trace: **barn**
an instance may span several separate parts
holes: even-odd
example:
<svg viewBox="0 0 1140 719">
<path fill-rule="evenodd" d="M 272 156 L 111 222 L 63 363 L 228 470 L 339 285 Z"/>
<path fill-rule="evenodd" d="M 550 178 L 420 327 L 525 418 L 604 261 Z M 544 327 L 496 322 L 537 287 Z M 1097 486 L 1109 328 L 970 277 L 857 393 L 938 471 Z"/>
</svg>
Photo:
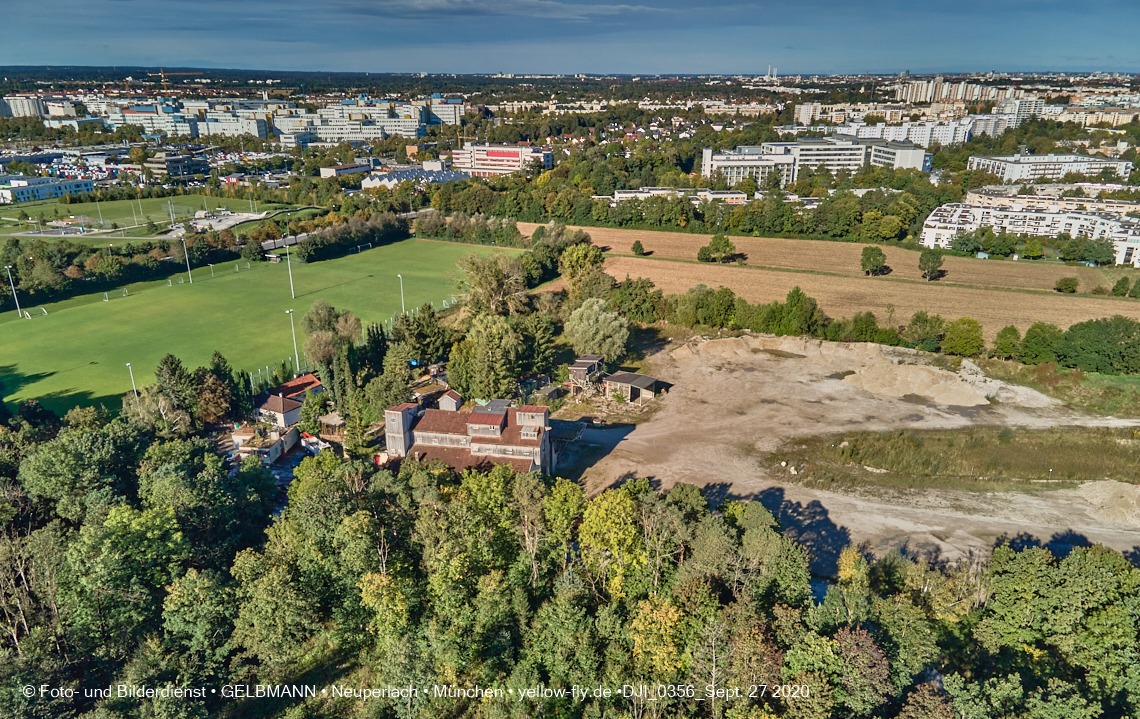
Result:
<svg viewBox="0 0 1140 719">
<path fill-rule="evenodd" d="M 658 380 L 648 376 L 635 373 L 619 372 L 608 376 L 603 379 L 605 393 L 606 397 L 612 397 L 615 392 L 620 393 L 627 401 L 641 404 L 645 401 L 654 399 L 657 393 L 657 386 Z"/>
</svg>

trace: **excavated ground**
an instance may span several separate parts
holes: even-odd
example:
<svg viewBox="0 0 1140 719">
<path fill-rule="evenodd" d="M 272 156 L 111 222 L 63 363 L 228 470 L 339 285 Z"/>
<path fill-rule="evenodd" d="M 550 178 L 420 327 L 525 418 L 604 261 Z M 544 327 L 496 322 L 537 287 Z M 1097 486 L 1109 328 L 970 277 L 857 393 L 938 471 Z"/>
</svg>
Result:
<svg viewBox="0 0 1140 719">
<path fill-rule="evenodd" d="M 632 477 L 648 477 L 666 488 L 681 481 L 702 486 L 712 498 L 747 498 L 761 501 L 779 515 L 787 532 L 804 542 L 812 552 L 815 572 L 832 574 L 837 553 L 849 543 L 862 544 L 879 554 L 904 545 L 948 561 L 990 549 L 999 538 L 1029 535 L 1058 548 L 1098 542 L 1123 551 L 1140 551 L 1140 488 L 1118 482 L 1090 481 L 1077 488 L 1025 493 L 871 489 L 842 493 L 801 486 L 788 474 L 766 470 L 759 459 L 791 438 L 855 430 L 942 429 L 982 425 L 1040 428 L 1060 426 L 1140 426 L 1140 421 L 1090 415 L 1030 389 L 990 379 L 967 360 L 954 372 L 943 358 L 913 350 L 860 343 L 832 343 L 813 339 L 748 335 L 737 338 L 701 340 L 650 357 L 647 372 L 673 385 L 650 420 L 622 430 L 588 430 L 583 439 L 600 447 L 602 456 L 581 474 L 591 492 Z"/>
</svg>

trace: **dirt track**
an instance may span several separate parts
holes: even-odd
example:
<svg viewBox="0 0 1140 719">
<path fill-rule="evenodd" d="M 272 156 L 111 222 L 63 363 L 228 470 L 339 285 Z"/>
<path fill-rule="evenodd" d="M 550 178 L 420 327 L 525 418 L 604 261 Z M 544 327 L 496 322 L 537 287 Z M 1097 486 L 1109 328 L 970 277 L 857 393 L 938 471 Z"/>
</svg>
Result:
<svg viewBox="0 0 1140 719">
<path fill-rule="evenodd" d="M 988 551 L 999 537 L 1026 533 L 1059 546 L 1096 542 L 1124 551 L 1140 551 L 1140 490 L 1113 482 L 1090 482 L 1077 489 L 1034 493 L 974 493 L 938 490 L 905 492 L 880 489 L 844 494 L 799 486 L 788 476 L 773 476 L 759 464 L 760 456 L 790 438 L 851 430 L 885 430 L 907 428 L 953 428 L 977 424 L 1037 427 L 1076 425 L 1134 426 L 1140 421 L 1089 417 L 1031 390 L 941 371 L 929 373 L 930 397 L 942 393 L 945 402 L 961 402 L 982 394 L 999 402 L 973 407 L 913 403 L 897 396 L 913 382 L 916 357 L 911 351 L 866 344 L 836 344 L 798 338 L 748 338 L 707 341 L 651 357 L 650 371 L 673 386 L 652 419 L 629 430 L 590 430 L 583 439 L 610 451 L 582 475 L 591 491 L 632 477 L 649 477 L 666 487 L 682 481 L 705 487 L 710 499 L 745 498 L 759 500 L 779 515 L 786 530 L 810 547 L 816 572 L 831 575 L 838 552 L 849 543 L 865 544 L 879 554 L 904 544 L 947 559 Z M 888 382 L 891 366 L 903 372 L 896 393 Z"/>
</svg>

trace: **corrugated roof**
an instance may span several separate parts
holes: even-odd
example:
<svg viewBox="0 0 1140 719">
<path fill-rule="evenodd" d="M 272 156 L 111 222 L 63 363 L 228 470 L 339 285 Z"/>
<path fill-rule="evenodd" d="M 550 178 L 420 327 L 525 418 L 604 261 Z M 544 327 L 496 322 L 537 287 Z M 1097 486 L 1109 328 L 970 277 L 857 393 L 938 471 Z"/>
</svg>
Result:
<svg viewBox="0 0 1140 719">
<path fill-rule="evenodd" d="M 635 386 L 641 389 L 651 389 L 657 380 L 648 376 L 635 373 L 623 372 L 619 372 L 603 378 L 603 381 L 619 384 Z"/>
</svg>

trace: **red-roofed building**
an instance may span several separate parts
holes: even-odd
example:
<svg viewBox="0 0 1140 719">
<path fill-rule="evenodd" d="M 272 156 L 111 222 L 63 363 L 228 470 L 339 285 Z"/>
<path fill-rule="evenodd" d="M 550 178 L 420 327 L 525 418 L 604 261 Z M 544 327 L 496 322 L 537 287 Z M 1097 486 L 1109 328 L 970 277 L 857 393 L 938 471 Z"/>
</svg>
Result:
<svg viewBox="0 0 1140 719">
<path fill-rule="evenodd" d="M 509 407 L 507 400 L 494 400 L 469 412 L 427 409 L 420 414 L 416 405 L 407 403 L 390 408 L 385 411 L 387 450 L 390 457 L 412 457 L 418 460 L 439 459 L 458 470 L 489 464 L 507 464 L 519 471 L 539 471 L 548 474 L 553 471 L 555 462 L 548 424 L 548 408 L 539 406 Z"/>
<path fill-rule="evenodd" d="M 304 396 L 307 391 L 312 391 L 317 394 L 324 391 L 323 385 L 314 373 L 307 373 L 273 388 L 267 391 L 265 395 L 282 395 L 287 398 L 299 401 L 303 401 Z"/>
</svg>

